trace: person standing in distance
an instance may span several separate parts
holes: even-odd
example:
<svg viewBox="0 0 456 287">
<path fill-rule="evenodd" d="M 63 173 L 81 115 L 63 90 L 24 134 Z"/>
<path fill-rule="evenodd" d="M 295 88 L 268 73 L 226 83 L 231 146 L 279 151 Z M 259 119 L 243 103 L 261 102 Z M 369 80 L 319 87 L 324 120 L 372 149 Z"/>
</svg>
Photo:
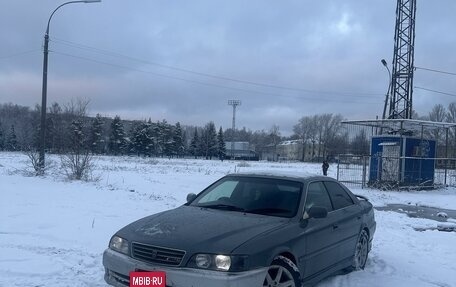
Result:
<svg viewBox="0 0 456 287">
<path fill-rule="evenodd" d="M 327 160 L 324 160 L 322 166 L 323 175 L 326 176 L 327 176 L 327 171 L 329 167 L 329 164 Z"/>
</svg>

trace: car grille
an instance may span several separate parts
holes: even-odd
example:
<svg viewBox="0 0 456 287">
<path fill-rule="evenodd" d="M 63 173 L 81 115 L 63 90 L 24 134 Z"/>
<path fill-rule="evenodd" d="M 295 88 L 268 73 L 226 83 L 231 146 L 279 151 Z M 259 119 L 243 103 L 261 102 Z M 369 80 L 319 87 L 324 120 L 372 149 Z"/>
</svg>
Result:
<svg viewBox="0 0 456 287">
<path fill-rule="evenodd" d="M 154 263 L 173 266 L 178 266 L 180 265 L 185 254 L 185 251 L 178 250 L 160 247 L 133 242 L 132 245 L 132 257 L 139 260 Z"/>
</svg>

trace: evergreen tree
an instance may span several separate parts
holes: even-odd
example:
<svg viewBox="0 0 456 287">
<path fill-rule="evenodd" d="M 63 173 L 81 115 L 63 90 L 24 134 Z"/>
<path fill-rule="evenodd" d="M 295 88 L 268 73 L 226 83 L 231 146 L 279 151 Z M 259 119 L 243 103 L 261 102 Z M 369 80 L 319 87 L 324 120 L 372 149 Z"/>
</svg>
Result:
<svg viewBox="0 0 456 287">
<path fill-rule="evenodd" d="M 149 119 L 146 125 L 147 129 L 146 134 L 147 137 L 146 142 L 146 148 L 145 146 L 146 154 L 147 156 L 151 156 L 157 154 L 156 149 L 156 129 L 150 118 Z"/>
<path fill-rule="evenodd" d="M 183 131 L 182 136 L 182 145 L 183 143 L 182 147 L 183 151 L 182 149 L 182 154 L 183 156 L 188 154 L 188 149 L 187 132 L 185 131 Z"/>
<path fill-rule="evenodd" d="M 167 124 L 166 120 L 161 121 L 163 122 L 157 121 L 155 128 L 154 126 L 154 131 L 156 138 L 156 144 L 157 142 L 156 150 L 157 154 L 161 156 L 165 153 L 166 134 L 165 127 Z"/>
<path fill-rule="evenodd" d="M 132 126 L 130 138 L 131 138 L 131 145 L 129 149 L 133 151 L 136 155 L 140 156 L 143 152 L 143 147 L 140 134 L 141 128 L 141 122 L 134 121 Z"/>
<path fill-rule="evenodd" d="M 84 129 L 83 124 L 81 120 L 73 120 L 70 125 L 69 130 L 69 138 L 71 146 L 70 148 L 73 153 L 80 154 L 85 148 L 85 136 L 83 130 Z"/>
<path fill-rule="evenodd" d="M 213 122 L 209 122 L 205 127 L 202 134 L 201 141 L 201 146 L 203 154 L 204 155 L 206 159 L 212 159 L 213 156 L 217 155 L 218 146 L 217 139 L 217 134 L 214 123 Z"/>
<path fill-rule="evenodd" d="M 0 150 L 1 152 L 4 148 L 4 138 L 2 126 L 0 121 Z"/>
<path fill-rule="evenodd" d="M 223 161 L 223 160 L 226 156 L 226 149 L 225 142 L 224 140 L 222 127 L 220 127 L 219 130 L 217 137 L 218 149 L 218 153 L 219 159 Z"/>
<path fill-rule="evenodd" d="M 181 126 L 179 122 L 177 122 L 174 128 L 173 137 L 173 145 L 174 143 L 173 150 L 174 154 L 178 157 L 181 157 L 184 153 L 184 141 L 183 134 Z"/>
<path fill-rule="evenodd" d="M 145 122 L 137 122 L 133 128 L 132 131 L 131 141 L 132 145 L 132 151 L 138 155 L 150 156 L 151 154 L 151 149 L 150 151 L 151 143 L 150 145 L 151 138 L 149 134 L 150 132 L 150 127 L 149 123 Z"/>
<path fill-rule="evenodd" d="M 162 120 L 164 121 L 158 123 L 158 133 L 157 135 L 159 148 L 161 152 L 159 153 L 162 155 L 169 156 L 167 157 L 172 157 L 174 153 L 174 149 L 173 128 L 170 124 L 168 124 L 166 120 Z"/>
<path fill-rule="evenodd" d="M 6 150 L 10 151 L 14 151 L 18 150 L 18 145 L 17 138 L 14 125 L 11 125 L 11 127 L 9 133 L 7 134 L 6 141 Z"/>
<path fill-rule="evenodd" d="M 35 150 L 39 149 L 41 145 L 40 137 L 41 131 L 40 116 L 41 118 L 41 109 L 39 105 L 36 105 L 34 109 L 31 111 L 30 118 L 30 124 L 26 133 L 28 136 L 25 145 L 26 146 Z M 62 142 L 61 146 L 62 150 L 64 148 L 63 144 Z M 66 136 L 62 136 L 63 139 Z"/>
<path fill-rule="evenodd" d="M 66 125 L 64 123 L 62 113 L 62 109 L 58 103 L 54 102 L 48 109 L 48 114 L 46 122 L 46 145 L 50 151 L 57 153 L 63 151 L 64 147 L 64 143 L 66 138 L 65 135 L 66 131 L 65 130 Z"/>
<path fill-rule="evenodd" d="M 111 132 L 109 140 L 109 147 L 110 153 L 115 155 L 119 155 L 123 154 L 125 147 L 126 142 L 124 128 L 121 120 L 119 116 L 115 116 L 111 124 Z"/>
<path fill-rule="evenodd" d="M 190 152 L 195 158 L 196 159 L 200 154 L 200 140 L 198 134 L 197 128 L 195 128 L 195 131 L 192 139 L 190 145 Z"/>
<path fill-rule="evenodd" d="M 90 150 L 95 154 L 99 154 L 103 153 L 104 149 L 103 129 L 104 123 L 102 118 L 100 114 L 97 114 L 95 118 L 93 119 L 90 132 L 90 140 L 89 138 Z"/>
<path fill-rule="evenodd" d="M 155 122 L 157 123 L 151 123 L 148 134 L 150 138 L 152 146 L 150 150 L 155 156 L 158 156 L 162 154 L 162 146 L 160 145 L 160 141 L 159 137 L 161 133 L 160 130 L 160 126 L 159 122 Z"/>
</svg>

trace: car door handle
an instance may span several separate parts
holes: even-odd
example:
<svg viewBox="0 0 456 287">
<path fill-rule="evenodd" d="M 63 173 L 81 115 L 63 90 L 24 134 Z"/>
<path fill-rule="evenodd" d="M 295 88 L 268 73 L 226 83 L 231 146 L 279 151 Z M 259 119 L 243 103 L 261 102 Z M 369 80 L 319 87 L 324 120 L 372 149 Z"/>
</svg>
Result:
<svg viewBox="0 0 456 287">
<path fill-rule="evenodd" d="M 334 230 L 338 229 L 338 225 L 333 225 L 332 228 L 333 226 L 333 230 Z"/>
</svg>

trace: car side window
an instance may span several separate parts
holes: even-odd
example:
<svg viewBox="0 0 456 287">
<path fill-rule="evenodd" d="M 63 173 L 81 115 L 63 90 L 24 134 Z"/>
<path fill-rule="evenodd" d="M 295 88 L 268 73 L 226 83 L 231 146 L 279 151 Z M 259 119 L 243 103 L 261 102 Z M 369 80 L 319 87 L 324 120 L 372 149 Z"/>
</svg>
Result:
<svg viewBox="0 0 456 287">
<path fill-rule="evenodd" d="M 313 206 L 325 207 L 326 208 L 328 212 L 332 211 L 333 209 L 330 198 L 326 189 L 322 182 L 313 182 L 309 184 L 307 191 L 307 195 L 305 205 L 305 209 L 304 218 L 308 218 L 307 214 L 309 209 Z"/>
<path fill-rule="evenodd" d="M 324 184 L 329 194 L 335 210 L 343 208 L 354 204 L 353 200 L 351 198 L 345 190 L 340 184 L 336 182 L 326 181 Z"/>
</svg>

